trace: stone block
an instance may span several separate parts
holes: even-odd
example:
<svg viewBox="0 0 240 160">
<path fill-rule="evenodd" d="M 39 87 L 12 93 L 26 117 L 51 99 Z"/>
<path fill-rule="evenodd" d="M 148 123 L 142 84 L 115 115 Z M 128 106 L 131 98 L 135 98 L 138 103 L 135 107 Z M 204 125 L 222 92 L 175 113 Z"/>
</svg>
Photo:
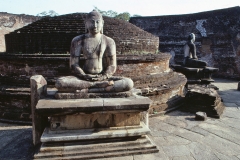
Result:
<svg viewBox="0 0 240 160">
<path fill-rule="evenodd" d="M 36 106 L 40 98 L 44 98 L 47 94 L 47 83 L 45 79 L 40 75 L 35 75 L 30 78 L 31 94 L 31 106 L 32 116 L 33 134 L 33 144 L 36 145 L 40 143 L 40 138 L 45 127 L 47 123 L 47 117 L 41 115 L 36 112 Z"/>
<path fill-rule="evenodd" d="M 204 112 L 196 112 L 195 116 L 195 120 L 205 121 L 207 118 L 207 114 Z"/>
<path fill-rule="evenodd" d="M 195 113 L 199 111 L 204 112 L 206 113 L 208 117 L 219 118 L 222 114 L 225 108 L 224 104 L 221 102 L 221 98 L 217 92 L 217 91 L 212 88 L 202 85 L 190 85 L 187 93 L 185 97 L 185 101 L 183 107 L 180 109 L 183 111 L 192 112 L 190 113 Z"/>
</svg>

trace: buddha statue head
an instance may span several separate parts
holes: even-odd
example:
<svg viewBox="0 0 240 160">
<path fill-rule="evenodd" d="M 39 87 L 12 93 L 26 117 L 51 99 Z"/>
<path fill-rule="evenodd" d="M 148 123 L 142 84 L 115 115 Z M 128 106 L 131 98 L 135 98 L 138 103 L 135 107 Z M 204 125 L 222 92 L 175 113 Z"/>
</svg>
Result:
<svg viewBox="0 0 240 160">
<path fill-rule="evenodd" d="M 94 10 L 92 11 L 86 15 L 85 22 L 85 28 L 86 32 L 91 34 L 94 35 L 98 33 L 104 34 L 103 33 L 103 29 L 104 21 L 102 16 L 98 11 Z"/>
<path fill-rule="evenodd" d="M 189 33 L 188 40 L 194 42 L 195 42 L 195 35 L 196 34 L 192 33 L 190 35 Z"/>
</svg>

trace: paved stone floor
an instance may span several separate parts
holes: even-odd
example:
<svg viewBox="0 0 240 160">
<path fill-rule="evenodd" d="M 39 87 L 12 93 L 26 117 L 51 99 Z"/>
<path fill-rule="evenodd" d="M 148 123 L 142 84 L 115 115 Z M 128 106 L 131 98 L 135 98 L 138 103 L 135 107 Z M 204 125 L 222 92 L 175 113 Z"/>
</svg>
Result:
<svg viewBox="0 0 240 160">
<path fill-rule="evenodd" d="M 220 120 L 218 119 L 209 118 L 205 121 L 195 121 L 193 114 L 177 111 L 172 112 L 166 115 L 157 117 L 150 118 L 149 122 L 150 122 L 151 135 L 149 135 L 159 148 L 159 153 L 142 155 L 138 155 L 114 158 L 106 158 L 106 160 L 157 160 L 219 160 L 240 160 L 240 91 L 237 91 L 237 81 L 226 80 L 218 78 L 214 84 L 219 88 L 219 93 L 223 99 L 226 108 Z M 32 139 L 30 126 L 22 126 L 4 123 L 0 123 L 0 159 L 6 160 L 15 159 L 29 159 L 33 156 L 34 150 L 31 140 Z"/>
</svg>

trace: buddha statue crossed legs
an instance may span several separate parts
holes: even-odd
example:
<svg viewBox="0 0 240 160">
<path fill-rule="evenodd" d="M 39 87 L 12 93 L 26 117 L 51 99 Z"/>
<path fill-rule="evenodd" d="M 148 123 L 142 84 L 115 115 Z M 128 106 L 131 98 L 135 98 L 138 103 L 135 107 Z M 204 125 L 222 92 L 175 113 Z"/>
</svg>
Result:
<svg viewBox="0 0 240 160">
<path fill-rule="evenodd" d="M 116 56 L 116 46 L 114 40 L 107 36 L 103 35 L 103 26 L 104 22 L 101 14 L 94 10 L 86 15 L 85 26 L 87 30 L 87 33 L 83 35 L 80 35 L 74 38 L 71 43 L 70 54 L 70 65 L 72 72 L 75 76 L 68 76 L 57 79 L 56 84 L 56 88 L 61 92 L 73 92 L 80 91 L 92 93 L 105 92 L 121 92 L 131 90 L 133 87 L 133 82 L 130 78 L 111 76 L 115 73 L 117 65 Z M 80 67 L 79 62 L 80 56 L 83 56 L 85 61 L 83 67 Z"/>
</svg>

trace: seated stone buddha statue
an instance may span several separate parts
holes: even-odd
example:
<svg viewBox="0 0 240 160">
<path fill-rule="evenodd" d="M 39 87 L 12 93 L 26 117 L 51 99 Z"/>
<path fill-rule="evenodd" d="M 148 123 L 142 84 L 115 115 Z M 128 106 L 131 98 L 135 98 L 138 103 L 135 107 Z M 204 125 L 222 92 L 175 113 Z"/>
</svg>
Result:
<svg viewBox="0 0 240 160">
<path fill-rule="evenodd" d="M 104 23 L 102 15 L 94 10 L 87 14 L 85 21 L 85 25 L 87 33 L 82 35 L 77 36 L 73 39 L 71 43 L 70 54 L 70 65 L 73 76 L 69 76 L 63 77 L 58 78 L 55 85 L 59 92 L 77 92 L 81 91 L 90 93 L 107 92 L 122 92 L 130 90 L 133 88 L 133 82 L 130 78 L 111 76 L 115 73 L 117 65 L 116 56 L 116 47 L 115 43 L 113 39 L 104 35 L 103 34 L 103 27 Z M 80 66 L 80 56 L 84 57 L 84 62 L 83 66 Z"/>
<path fill-rule="evenodd" d="M 207 63 L 204 61 L 198 60 L 198 58 L 196 54 L 196 47 L 194 43 L 195 41 L 195 36 L 192 32 L 188 37 L 188 41 L 187 42 L 184 46 L 184 63 L 183 61 L 184 66 L 189 67 L 199 68 L 203 68 L 207 66 Z"/>
</svg>

